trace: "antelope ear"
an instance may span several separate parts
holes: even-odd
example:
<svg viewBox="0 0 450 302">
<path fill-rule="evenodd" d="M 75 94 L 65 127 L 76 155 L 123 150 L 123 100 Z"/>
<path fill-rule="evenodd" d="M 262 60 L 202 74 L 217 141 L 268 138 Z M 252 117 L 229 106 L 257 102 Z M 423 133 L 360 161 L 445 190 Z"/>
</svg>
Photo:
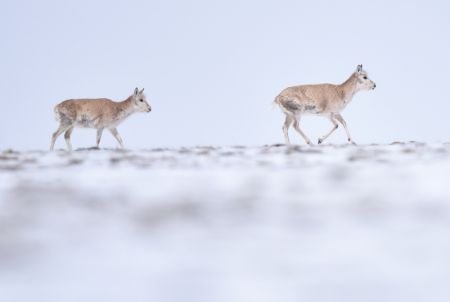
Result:
<svg viewBox="0 0 450 302">
<path fill-rule="evenodd" d="M 136 87 L 134 91 L 134 95 L 136 95 L 137 96 L 139 92 L 139 89 Z"/>
<path fill-rule="evenodd" d="M 144 90 L 144 88 L 138 93 L 141 94 L 142 94 Z"/>
<path fill-rule="evenodd" d="M 363 67 L 362 64 L 359 64 L 357 67 L 357 72 L 361 72 Z"/>
</svg>

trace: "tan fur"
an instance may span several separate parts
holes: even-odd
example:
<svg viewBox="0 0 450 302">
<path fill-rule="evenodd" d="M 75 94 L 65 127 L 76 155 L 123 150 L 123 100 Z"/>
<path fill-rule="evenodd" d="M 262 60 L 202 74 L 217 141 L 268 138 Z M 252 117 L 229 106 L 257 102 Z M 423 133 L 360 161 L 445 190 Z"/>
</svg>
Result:
<svg viewBox="0 0 450 302">
<path fill-rule="evenodd" d="M 113 135 L 119 143 L 120 147 L 123 148 L 123 142 L 116 128 L 120 123 L 124 121 L 127 117 L 136 112 L 148 112 L 152 110 L 147 102 L 142 88 L 141 92 L 136 88 L 134 93 L 124 101 L 120 102 L 115 102 L 109 99 L 104 98 L 98 99 L 72 99 L 64 101 L 55 106 L 54 110 L 56 119 L 60 122 L 59 128 L 53 135 L 50 149 L 53 150 L 56 138 L 65 131 L 65 139 L 69 150 L 71 150 L 70 136 L 74 128 L 92 128 L 97 129 L 97 148 L 99 145 L 103 129 L 108 129 Z"/>
<path fill-rule="evenodd" d="M 358 65 L 357 70 L 343 83 L 338 85 L 332 84 L 326 84 L 304 85 L 290 87 L 285 89 L 276 97 L 275 102 L 280 108 L 286 116 L 285 122 L 283 126 L 283 130 L 286 144 L 290 143 L 288 134 L 288 130 L 291 124 L 298 133 L 305 139 L 306 143 L 311 144 L 311 142 L 299 127 L 299 121 L 302 114 L 314 114 L 328 117 L 333 124 L 333 127 L 331 131 L 319 139 L 319 144 L 322 142 L 338 128 L 338 121 L 343 125 L 346 131 L 349 142 L 354 143 L 352 140 L 345 122 L 340 113 L 351 101 L 357 91 L 373 89 L 376 87 L 375 83 L 369 79 L 367 73 L 362 69 L 362 65 Z"/>
</svg>

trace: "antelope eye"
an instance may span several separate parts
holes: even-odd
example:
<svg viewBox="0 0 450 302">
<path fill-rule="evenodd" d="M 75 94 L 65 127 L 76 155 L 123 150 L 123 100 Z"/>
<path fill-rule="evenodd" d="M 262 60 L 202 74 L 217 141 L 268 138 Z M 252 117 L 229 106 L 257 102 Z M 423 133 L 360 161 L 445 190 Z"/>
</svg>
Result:
<svg viewBox="0 0 450 302">
<path fill-rule="evenodd" d="M 140 102 L 143 102 L 143 99 L 140 99 Z"/>
<path fill-rule="evenodd" d="M 364 76 L 363 79 L 367 80 L 368 79 L 367 76 Z"/>
</svg>

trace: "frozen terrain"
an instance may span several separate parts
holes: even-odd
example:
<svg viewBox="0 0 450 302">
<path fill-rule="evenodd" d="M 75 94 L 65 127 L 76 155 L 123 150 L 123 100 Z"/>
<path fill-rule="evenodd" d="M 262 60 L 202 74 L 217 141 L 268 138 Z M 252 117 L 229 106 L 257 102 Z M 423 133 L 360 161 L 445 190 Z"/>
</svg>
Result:
<svg viewBox="0 0 450 302">
<path fill-rule="evenodd" d="M 348 146 L 325 146 L 202 147 L 132 151 L 84 149 L 69 153 L 62 151 L 51 153 L 42 151 L 16 152 L 11 150 L 0 153 L 0 301 L 152 301 L 234 302 L 269 301 L 410 301 L 450 301 L 450 143 L 428 144 L 410 142 L 385 145 Z"/>
</svg>

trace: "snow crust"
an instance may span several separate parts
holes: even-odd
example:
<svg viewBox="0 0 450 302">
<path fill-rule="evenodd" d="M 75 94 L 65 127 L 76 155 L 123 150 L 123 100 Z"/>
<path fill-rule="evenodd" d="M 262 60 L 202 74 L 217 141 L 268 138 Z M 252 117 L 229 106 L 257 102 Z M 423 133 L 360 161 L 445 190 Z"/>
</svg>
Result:
<svg viewBox="0 0 450 302">
<path fill-rule="evenodd" d="M 326 145 L 322 146 L 200 147 L 130 151 L 82 149 L 70 153 L 60 150 L 53 153 L 41 151 L 16 152 L 8 149 L 0 154 L 0 296 L 1 301 L 333 301 L 450 301 L 450 143 L 429 144 L 414 142 L 387 145 L 343 146 Z"/>
</svg>

